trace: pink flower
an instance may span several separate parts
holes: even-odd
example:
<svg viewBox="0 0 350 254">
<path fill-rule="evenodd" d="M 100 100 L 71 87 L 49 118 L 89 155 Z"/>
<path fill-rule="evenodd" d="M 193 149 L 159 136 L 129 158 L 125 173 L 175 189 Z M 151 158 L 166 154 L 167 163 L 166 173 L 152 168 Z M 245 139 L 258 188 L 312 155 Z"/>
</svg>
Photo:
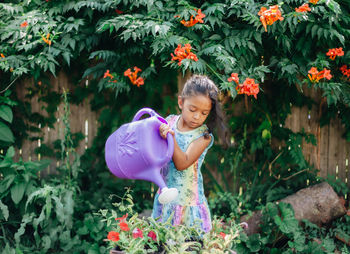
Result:
<svg viewBox="0 0 350 254">
<path fill-rule="evenodd" d="M 132 235 L 134 239 L 139 238 L 143 238 L 143 233 L 141 229 L 137 228 L 135 228 L 132 233 Z"/>
<path fill-rule="evenodd" d="M 147 236 L 151 238 L 152 238 L 153 241 L 156 241 L 157 240 L 157 236 L 155 232 L 154 231 L 150 231 Z"/>
</svg>

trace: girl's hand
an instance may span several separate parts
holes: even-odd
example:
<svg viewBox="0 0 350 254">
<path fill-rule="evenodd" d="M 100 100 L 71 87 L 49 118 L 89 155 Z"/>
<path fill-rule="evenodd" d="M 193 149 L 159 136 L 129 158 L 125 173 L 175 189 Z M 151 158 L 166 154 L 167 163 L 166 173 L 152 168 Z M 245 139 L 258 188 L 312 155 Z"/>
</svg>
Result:
<svg viewBox="0 0 350 254">
<path fill-rule="evenodd" d="M 160 136 L 164 139 L 168 138 L 167 137 L 168 132 L 169 133 L 173 135 L 173 136 L 175 135 L 174 131 L 170 128 L 170 126 L 164 123 L 160 125 L 159 130 Z"/>
</svg>

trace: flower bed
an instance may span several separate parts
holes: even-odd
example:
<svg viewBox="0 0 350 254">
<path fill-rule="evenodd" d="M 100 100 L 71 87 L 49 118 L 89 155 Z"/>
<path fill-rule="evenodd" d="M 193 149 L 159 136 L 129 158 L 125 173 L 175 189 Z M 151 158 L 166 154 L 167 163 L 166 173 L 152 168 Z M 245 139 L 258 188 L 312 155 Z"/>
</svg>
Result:
<svg viewBox="0 0 350 254">
<path fill-rule="evenodd" d="M 241 227 L 233 222 L 225 223 L 221 220 L 214 218 L 212 222 L 213 226 L 212 230 L 208 233 L 203 232 L 194 227 L 190 227 L 183 225 L 172 226 L 170 217 L 166 222 L 160 222 L 150 217 L 146 218 L 138 216 L 138 214 L 133 212 L 133 204 L 132 197 L 127 191 L 122 199 L 120 203 L 112 204 L 120 211 L 110 210 L 100 210 L 97 215 L 103 217 L 102 221 L 107 223 L 108 232 L 106 232 L 107 238 L 104 240 L 108 243 L 110 250 L 110 254 L 123 253 L 142 253 L 146 250 L 149 253 L 185 253 L 193 251 L 207 251 L 211 253 L 222 252 L 234 253 L 233 248 L 239 234 Z M 119 213 L 124 215 L 118 217 Z"/>
</svg>

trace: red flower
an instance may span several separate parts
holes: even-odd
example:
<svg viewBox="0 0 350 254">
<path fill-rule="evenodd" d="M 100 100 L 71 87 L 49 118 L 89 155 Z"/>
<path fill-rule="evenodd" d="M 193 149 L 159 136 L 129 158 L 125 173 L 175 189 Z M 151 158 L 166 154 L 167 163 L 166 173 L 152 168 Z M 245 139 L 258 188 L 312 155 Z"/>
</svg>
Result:
<svg viewBox="0 0 350 254">
<path fill-rule="evenodd" d="M 220 234 L 220 238 L 221 236 L 224 240 L 226 235 L 224 232 L 220 232 L 219 236 Z"/>
<path fill-rule="evenodd" d="M 115 242 L 120 240 L 119 233 L 114 231 L 110 231 L 108 234 L 107 238 L 109 238 L 107 239 Z"/>
<path fill-rule="evenodd" d="M 137 228 L 135 228 L 132 233 L 132 235 L 134 239 L 139 238 L 143 238 L 143 233 L 141 229 Z"/>
<path fill-rule="evenodd" d="M 342 47 L 339 48 L 335 48 L 329 49 L 329 51 L 325 54 L 330 57 L 331 60 L 335 60 L 335 57 L 338 56 L 342 56 L 344 55 L 344 51 L 343 51 Z"/>
<path fill-rule="evenodd" d="M 124 14 L 122 13 L 124 12 L 118 9 L 115 9 L 115 12 L 120 15 L 120 14 Z"/>
<path fill-rule="evenodd" d="M 284 19 L 281 15 L 281 12 L 278 5 L 273 5 L 275 6 L 271 6 L 268 10 L 266 7 L 262 7 L 258 13 L 259 17 L 260 15 L 260 20 L 267 33 L 267 25 L 271 25 L 278 20 L 282 21 Z"/>
<path fill-rule="evenodd" d="M 295 8 L 295 11 L 298 12 L 307 12 L 312 10 L 310 9 L 308 4 L 306 3 L 304 4 L 298 8 Z"/>
<path fill-rule="evenodd" d="M 174 61 L 178 60 L 179 61 L 178 64 L 180 67 L 182 60 L 186 59 L 190 59 L 195 61 L 199 61 L 198 60 L 197 56 L 193 53 L 191 51 L 192 48 L 190 44 L 185 44 L 183 48 L 180 43 L 179 45 L 178 43 L 178 47 L 174 50 L 175 56 L 171 53 L 172 59 L 170 60 Z"/>
<path fill-rule="evenodd" d="M 157 241 L 157 236 L 155 232 L 154 231 L 150 231 L 147 235 L 149 237 L 154 241 Z"/>
<path fill-rule="evenodd" d="M 228 81 L 231 82 L 233 81 L 237 83 L 238 85 L 239 81 L 238 73 L 233 73 L 232 72 L 231 77 L 228 78 Z"/>
<path fill-rule="evenodd" d="M 340 69 L 343 75 L 346 76 L 348 77 L 346 78 L 350 78 L 350 69 L 347 69 L 347 65 L 342 65 L 344 66 L 340 67 Z"/>
<path fill-rule="evenodd" d="M 343 72 L 347 70 L 347 65 L 344 65 L 339 68 L 342 72 Z"/>
<path fill-rule="evenodd" d="M 316 3 L 320 0 L 309 0 L 309 2 L 315 5 L 316 4 L 318 4 Z"/>
<path fill-rule="evenodd" d="M 27 27 L 28 25 L 27 21 L 23 21 L 25 22 L 21 23 L 20 27 L 23 28 L 23 27 Z"/>
<path fill-rule="evenodd" d="M 129 228 L 127 223 L 123 221 L 122 220 L 119 224 L 121 230 L 124 231 L 128 231 L 131 229 Z"/>
<path fill-rule="evenodd" d="M 182 20 L 180 23 L 184 25 L 186 27 L 191 27 L 198 23 L 198 22 L 200 23 L 204 23 L 203 19 L 206 15 L 201 12 L 201 9 L 198 9 L 197 12 L 197 14 L 195 18 L 193 18 L 193 15 L 191 16 L 189 21 Z M 175 17 L 180 17 L 176 15 Z"/>
<path fill-rule="evenodd" d="M 124 72 L 124 76 L 128 76 L 132 84 L 137 85 L 137 87 L 141 87 L 139 86 L 144 85 L 144 79 L 141 77 L 137 77 L 137 73 L 141 71 L 141 69 L 135 66 L 134 68 L 134 72 L 132 72 L 130 68 L 128 69 Z"/>
</svg>

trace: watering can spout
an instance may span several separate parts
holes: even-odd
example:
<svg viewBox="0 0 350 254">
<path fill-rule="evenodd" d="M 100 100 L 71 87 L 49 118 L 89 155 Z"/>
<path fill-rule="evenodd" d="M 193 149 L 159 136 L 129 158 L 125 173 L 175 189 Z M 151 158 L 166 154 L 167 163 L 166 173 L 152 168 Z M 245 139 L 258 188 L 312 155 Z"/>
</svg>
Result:
<svg viewBox="0 0 350 254">
<path fill-rule="evenodd" d="M 154 169 L 150 169 L 146 171 L 142 171 L 138 173 L 138 174 L 134 176 L 137 179 L 141 179 L 152 182 L 159 186 L 161 192 L 158 198 L 160 203 L 162 204 L 166 204 L 171 202 L 178 197 L 178 190 L 175 188 L 168 188 L 165 183 L 164 180 L 159 171 L 159 169 L 155 168 Z"/>
</svg>

